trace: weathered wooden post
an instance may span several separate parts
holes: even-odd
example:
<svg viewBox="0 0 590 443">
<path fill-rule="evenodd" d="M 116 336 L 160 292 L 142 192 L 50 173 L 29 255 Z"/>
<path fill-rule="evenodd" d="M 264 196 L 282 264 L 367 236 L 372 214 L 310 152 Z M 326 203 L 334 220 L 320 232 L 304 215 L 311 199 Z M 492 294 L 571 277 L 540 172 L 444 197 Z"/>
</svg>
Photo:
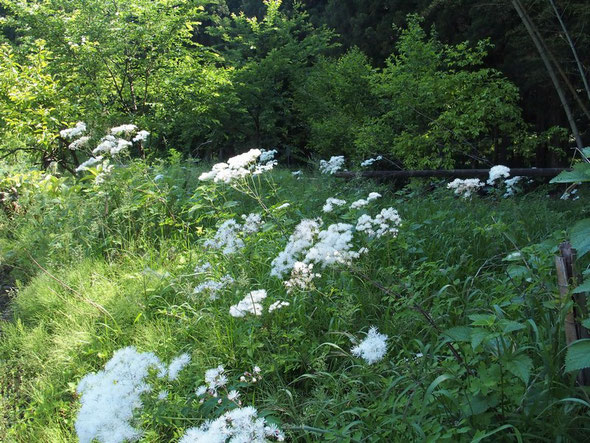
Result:
<svg viewBox="0 0 590 443">
<path fill-rule="evenodd" d="M 575 341 L 584 338 L 590 338 L 589 331 L 581 325 L 581 319 L 587 318 L 586 294 L 571 294 L 571 289 L 575 288 L 581 280 L 575 271 L 575 265 L 577 253 L 569 242 L 564 242 L 559 245 L 560 255 L 555 257 L 559 290 L 562 298 L 572 297 L 573 303 L 572 309 L 567 313 L 564 326 L 567 346 L 569 346 Z M 577 380 L 580 385 L 586 386 L 590 385 L 590 369 L 586 368 L 581 371 L 578 375 Z"/>
</svg>

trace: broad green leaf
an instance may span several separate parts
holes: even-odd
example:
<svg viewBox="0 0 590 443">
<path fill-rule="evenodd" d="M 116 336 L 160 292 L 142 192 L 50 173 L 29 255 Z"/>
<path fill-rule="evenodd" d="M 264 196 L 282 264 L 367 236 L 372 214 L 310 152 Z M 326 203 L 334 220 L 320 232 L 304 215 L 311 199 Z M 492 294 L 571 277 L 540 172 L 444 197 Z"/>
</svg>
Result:
<svg viewBox="0 0 590 443">
<path fill-rule="evenodd" d="M 464 326 L 459 326 L 448 329 L 442 333 L 443 335 L 449 338 L 453 341 L 458 342 L 469 342 L 471 339 L 471 328 Z"/>
<path fill-rule="evenodd" d="M 496 316 L 492 314 L 489 315 L 485 314 L 472 314 L 474 315 L 469 315 L 469 319 L 472 320 L 472 325 L 475 326 L 490 326 L 494 324 L 496 319 Z"/>
<path fill-rule="evenodd" d="M 505 334 L 523 329 L 526 327 L 524 324 L 517 322 L 509 320 L 502 320 L 499 322 L 502 329 Z"/>
<path fill-rule="evenodd" d="M 586 182 L 590 182 L 590 163 L 579 163 L 574 166 L 572 171 L 564 171 L 550 181 L 550 183 L 569 183 Z"/>
<path fill-rule="evenodd" d="M 533 364 L 532 360 L 527 356 L 523 354 L 518 355 L 514 356 L 506 362 L 506 369 L 510 372 L 515 376 L 522 380 L 526 385 L 530 378 L 531 371 Z"/>
<path fill-rule="evenodd" d="M 590 158 L 590 147 L 586 147 L 582 149 L 583 154 L 588 158 Z"/>
<path fill-rule="evenodd" d="M 590 251 L 590 219 L 584 219 L 575 224 L 571 231 L 571 236 L 570 241 L 572 245 L 577 251 L 578 257 L 581 257 Z"/>
<path fill-rule="evenodd" d="M 590 279 L 586 279 L 584 282 L 573 290 L 573 293 L 577 294 L 586 292 L 590 292 Z"/>
<path fill-rule="evenodd" d="M 571 372 L 590 367 L 590 339 L 581 339 L 583 340 L 578 340 L 572 343 L 568 348 L 565 361 L 565 372 Z"/>
<path fill-rule="evenodd" d="M 586 319 L 581 322 L 582 326 L 586 328 L 586 329 L 590 329 L 590 318 Z"/>
<path fill-rule="evenodd" d="M 471 343 L 472 347 L 474 350 L 490 335 L 489 331 L 486 330 L 482 328 L 474 328 L 471 332 Z"/>
</svg>

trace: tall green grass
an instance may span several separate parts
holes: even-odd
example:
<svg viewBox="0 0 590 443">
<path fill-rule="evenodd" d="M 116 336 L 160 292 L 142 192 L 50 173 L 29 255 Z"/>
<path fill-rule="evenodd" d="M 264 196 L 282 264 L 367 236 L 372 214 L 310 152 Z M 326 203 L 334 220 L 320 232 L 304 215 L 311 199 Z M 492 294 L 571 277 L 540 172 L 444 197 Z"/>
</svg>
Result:
<svg viewBox="0 0 590 443">
<path fill-rule="evenodd" d="M 213 189 L 198 182 L 198 170 L 178 164 L 148 166 L 139 161 L 117 171 L 102 188 L 57 178 L 50 187 L 34 176 L 22 185 L 20 214 L 0 213 L 0 259 L 17 281 L 18 292 L 12 302 L 9 320 L 0 322 L 0 433 L 8 441 L 76 441 L 73 425 L 79 405 L 75 387 L 84 374 L 101 369 L 117 349 L 132 345 L 168 361 L 185 351 L 193 358 L 178 380 L 165 387 L 171 394 L 165 404 L 146 399 L 141 419 L 147 441 L 170 441 L 207 418 L 192 400 L 205 370 L 222 363 L 234 377 L 258 364 L 263 370 L 262 381 L 244 392 L 243 401 L 276 418 L 292 440 L 361 441 L 469 441 L 481 438 L 512 440 L 582 441 L 590 423 L 587 393 L 575 386 L 573 375 L 563 373 L 564 341 L 561 326 L 565 309 L 558 300 L 551 255 L 573 221 L 588 215 L 587 196 L 575 202 L 547 198 L 545 189 L 512 199 L 485 198 L 457 199 L 441 186 L 434 190 L 420 185 L 399 190 L 385 183 L 351 182 L 310 174 L 298 181 L 287 171 L 278 171 L 259 183 L 263 200 L 270 209 L 288 201 L 292 206 L 274 212 L 268 228 L 255 236 L 241 253 L 225 259 L 201 247 L 202 239 L 212 235 L 219 221 L 260 210 L 256 203 L 231 189 Z M 385 195 L 374 207 L 396 207 L 404 221 L 398 237 L 369 243 L 370 252 L 349 268 L 324 269 L 314 291 L 286 295 L 280 280 L 269 277 L 270 264 L 299 220 L 319 216 L 326 197 L 343 198 L 350 202 L 374 190 Z M 232 318 L 227 311 L 248 292 L 264 288 L 272 299 L 288 300 L 292 306 L 261 317 Z M 389 337 L 386 359 L 370 366 L 350 354 L 352 336 L 359 338 L 373 324 Z M 209 259 L 218 278 L 228 272 L 238 281 L 215 301 L 192 295 L 192 288 L 204 278 L 192 275 L 195 264 Z M 449 331 L 465 332 L 467 327 L 483 330 L 480 344 L 453 334 L 453 343 L 462 358 L 460 362 L 448 351 Z M 518 249 L 526 259 L 529 269 L 505 257 Z M 530 361 L 529 377 L 517 377 L 513 367 Z M 434 329 L 414 307 L 428 311 L 438 329 Z M 523 326 L 506 333 L 507 321 Z M 344 215 L 343 220 L 353 223 L 353 215 Z"/>
</svg>

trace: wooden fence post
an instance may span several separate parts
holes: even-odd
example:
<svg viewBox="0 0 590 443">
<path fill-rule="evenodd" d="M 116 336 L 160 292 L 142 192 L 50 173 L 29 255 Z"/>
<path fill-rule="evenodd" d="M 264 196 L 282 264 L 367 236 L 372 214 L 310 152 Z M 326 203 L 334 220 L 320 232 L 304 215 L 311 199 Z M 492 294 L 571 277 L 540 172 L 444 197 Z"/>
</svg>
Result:
<svg viewBox="0 0 590 443">
<path fill-rule="evenodd" d="M 571 294 L 571 289 L 575 288 L 581 280 L 575 271 L 575 264 L 577 255 L 577 251 L 573 248 L 569 242 L 564 242 L 559 245 L 560 255 L 555 257 L 559 290 L 562 298 L 572 297 L 573 303 L 572 309 L 567 313 L 564 326 L 567 346 L 577 340 L 590 337 L 589 331 L 581 325 L 580 321 L 587 317 L 586 294 Z M 577 379 L 578 383 L 583 386 L 590 386 L 590 367 L 579 372 Z"/>
</svg>

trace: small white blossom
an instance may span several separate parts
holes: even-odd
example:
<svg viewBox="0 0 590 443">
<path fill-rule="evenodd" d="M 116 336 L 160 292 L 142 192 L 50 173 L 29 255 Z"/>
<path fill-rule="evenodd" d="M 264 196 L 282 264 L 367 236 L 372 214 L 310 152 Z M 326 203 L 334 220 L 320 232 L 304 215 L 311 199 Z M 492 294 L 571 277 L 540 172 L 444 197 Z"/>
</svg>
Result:
<svg viewBox="0 0 590 443">
<path fill-rule="evenodd" d="M 73 151 L 78 150 L 86 146 L 91 138 L 91 137 L 87 136 L 83 136 L 69 144 L 68 148 Z"/>
<path fill-rule="evenodd" d="M 258 149 L 253 149 L 245 153 L 232 157 L 225 163 L 218 163 L 213 166 L 211 170 L 200 175 L 198 180 L 205 181 L 212 180 L 215 182 L 221 182 L 229 184 L 236 180 L 244 178 L 254 173 L 257 174 L 271 169 L 276 163 L 272 161 L 262 165 L 256 165 L 256 161 L 260 156 L 262 152 Z"/>
<path fill-rule="evenodd" d="M 496 180 L 500 178 L 508 178 L 510 175 L 510 168 L 507 167 L 502 165 L 496 165 L 491 168 L 489 172 L 489 179 L 487 180 L 487 184 L 490 185 L 494 185 Z"/>
<path fill-rule="evenodd" d="M 263 290 L 258 290 L 252 291 L 248 294 L 236 305 L 232 305 L 229 312 L 231 316 L 239 318 L 243 317 L 247 314 L 252 314 L 258 316 L 262 315 L 263 308 L 261 302 L 266 298 L 267 294 L 266 290 L 262 289 Z"/>
<path fill-rule="evenodd" d="M 313 263 L 308 264 L 303 262 L 298 261 L 294 263 L 291 273 L 291 278 L 283 283 L 286 288 L 288 293 L 292 292 L 295 288 L 304 291 L 309 289 L 312 287 L 313 279 L 317 277 L 321 277 L 321 275 L 317 273 L 313 273 Z"/>
<path fill-rule="evenodd" d="M 455 194 L 464 198 L 468 198 L 479 189 L 486 185 L 478 179 L 464 179 L 464 180 L 457 178 L 452 182 L 447 184 L 447 189 L 453 189 Z"/>
<path fill-rule="evenodd" d="M 319 231 L 321 221 L 308 219 L 304 219 L 298 224 L 293 233 L 289 238 L 288 242 L 284 249 L 271 263 L 272 267 L 271 276 L 281 277 L 293 267 L 298 258 L 308 250 L 313 244 L 314 239 Z"/>
<path fill-rule="evenodd" d="M 222 250 L 223 254 L 229 255 L 234 253 L 243 248 L 245 245 L 242 239 L 238 236 L 241 231 L 241 225 L 237 223 L 234 219 L 228 219 L 219 228 L 213 239 L 206 240 L 203 246 L 219 250 Z"/>
<path fill-rule="evenodd" d="M 181 370 L 190 363 L 191 357 L 187 352 L 177 357 L 172 360 L 168 367 L 168 376 L 169 380 L 175 380 L 178 376 Z"/>
<path fill-rule="evenodd" d="M 220 281 L 211 280 L 207 280 L 195 287 L 193 291 L 193 295 L 197 295 L 203 293 L 209 293 L 210 300 L 216 300 L 218 297 L 218 293 L 226 287 L 234 283 L 236 281 L 229 274 L 222 277 Z"/>
<path fill-rule="evenodd" d="M 269 162 L 273 160 L 274 160 L 275 155 L 279 152 L 275 149 L 271 150 L 266 150 L 262 149 L 261 152 L 259 159 L 260 163 L 264 164 Z"/>
<path fill-rule="evenodd" d="M 103 156 L 99 156 L 97 157 L 92 157 L 87 160 L 79 165 L 76 169 L 75 172 L 80 172 L 88 169 L 88 168 L 93 166 L 103 161 Z"/>
<path fill-rule="evenodd" d="M 374 163 L 378 161 L 382 160 L 382 156 L 380 155 L 375 158 L 371 158 L 361 162 L 360 166 L 362 167 L 366 167 L 370 166 Z"/>
<path fill-rule="evenodd" d="M 137 126 L 132 124 L 124 124 L 119 126 L 111 128 L 110 131 L 112 135 L 118 136 L 123 135 L 128 136 L 135 132 L 137 130 Z"/>
<path fill-rule="evenodd" d="M 511 196 L 515 195 L 516 191 L 516 185 L 524 178 L 520 176 L 516 176 L 509 179 L 506 179 L 504 183 L 506 186 L 506 190 L 503 196 L 505 198 L 511 197 Z"/>
<path fill-rule="evenodd" d="M 294 171 L 292 172 L 292 176 L 297 177 L 301 176 L 304 173 L 300 170 L 296 171 Z"/>
<path fill-rule="evenodd" d="M 325 213 L 332 212 L 334 208 L 334 206 L 342 206 L 346 204 L 346 201 L 344 200 L 339 199 L 335 198 L 328 198 L 325 203 L 323 207 L 323 212 Z"/>
<path fill-rule="evenodd" d="M 65 129 L 61 131 L 60 132 L 60 136 L 65 139 L 72 140 L 77 137 L 85 133 L 87 129 L 86 124 L 83 122 L 78 122 L 75 126 L 74 128 Z"/>
<path fill-rule="evenodd" d="M 342 169 L 344 165 L 345 161 L 344 156 L 332 156 L 329 161 L 323 160 L 320 161 L 320 169 L 321 173 L 326 174 L 333 174 Z"/>
<path fill-rule="evenodd" d="M 132 141 L 135 142 L 139 142 L 143 143 L 147 142 L 147 140 L 150 134 L 150 132 L 146 130 L 140 130 L 133 139 Z"/>
<path fill-rule="evenodd" d="M 283 308 L 281 307 L 286 307 L 290 305 L 290 303 L 289 302 L 281 301 L 277 301 L 275 302 L 269 306 L 268 311 L 270 313 L 274 311 L 275 310 Z"/>
<path fill-rule="evenodd" d="M 342 223 L 331 224 L 326 230 L 323 230 L 318 233 L 318 240 L 308 251 L 303 261 L 306 263 L 315 263 L 319 264 L 323 267 L 336 264 L 346 264 L 352 261 L 352 259 L 358 257 L 358 253 L 351 250 L 352 249 L 353 229 L 353 225 Z"/>
<path fill-rule="evenodd" d="M 205 395 L 207 391 L 207 386 L 205 385 L 201 385 L 196 389 L 195 394 L 200 397 L 201 396 Z"/>
<path fill-rule="evenodd" d="M 367 337 L 356 346 L 351 349 L 351 353 L 355 356 L 363 358 L 368 364 L 372 364 L 381 360 L 387 352 L 387 343 L 388 335 L 378 333 L 377 327 L 370 327 Z"/>
<path fill-rule="evenodd" d="M 236 401 L 240 396 L 240 394 L 238 391 L 234 390 L 233 390 L 229 392 L 227 396 L 228 400 L 232 401 Z"/>
<path fill-rule="evenodd" d="M 358 209 L 367 206 L 370 202 L 379 198 L 381 198 L 381 194 L 380 194 L 376 192 L 371 192 L 367 198 L 368 199 L 360 199 L 352 203 L 350 207 L 352 209 Z"/>
<path fill-rule="evenodd" d="M 212 266 L 210 262 L 206 262 L 201 264 L 196 265 L 193 272 L 195 273 L 193 274 L 199 274 L 204 273 L 208 270 L 212 268 Z"/>
<path fill-rule="evenodd" d="M 163 390 L 161 391 L 160 391 L 157 398 L 161 401 L 166 399 L 167 398 L 169 394 L 168 391 L 164 390 Z"/>
<path fill-rule="evenodd" d="M 262 219 L 260 214 L 253 213 L 246 215 L 242 215 L 242 219 L 245 221 L 242 227 L 242 231 L 247 234 L 253 234 L 259 231 L 262 224 Z"/>
</svg>

